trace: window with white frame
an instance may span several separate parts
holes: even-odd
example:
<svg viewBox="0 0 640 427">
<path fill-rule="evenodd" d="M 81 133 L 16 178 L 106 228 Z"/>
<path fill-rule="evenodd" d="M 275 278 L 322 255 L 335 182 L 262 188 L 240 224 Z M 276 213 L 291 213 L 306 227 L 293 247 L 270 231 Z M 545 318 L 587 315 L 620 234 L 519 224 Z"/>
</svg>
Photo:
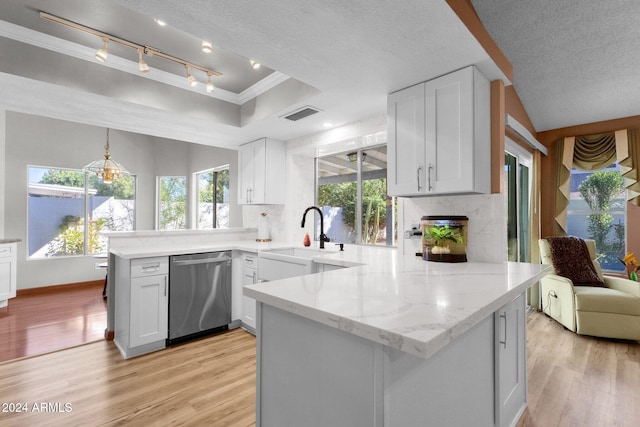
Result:
<svg viewBox="0 0 640 427">
<path fill-rule="evenodd" d="M 85 174 L 80 170 L 38 166 L 28 166 L 28 255 L 30 259 L 97 254 L 106 251 L 106 238 L 99 233 L 105 231 L 130 231 L 135 229 L 135 176 L 125 176 L 115 180 L 110 184 L 106 184 L 93 175 Z"/>
<path fill-rule="evenodd" d="M 229 166 L 227 165 L 222 167 L 210 169 L 196 173 L 195 176 L 197 205 L 195 210 L 196 214 L 196 229 L 229 228 Z"/>
</svg>

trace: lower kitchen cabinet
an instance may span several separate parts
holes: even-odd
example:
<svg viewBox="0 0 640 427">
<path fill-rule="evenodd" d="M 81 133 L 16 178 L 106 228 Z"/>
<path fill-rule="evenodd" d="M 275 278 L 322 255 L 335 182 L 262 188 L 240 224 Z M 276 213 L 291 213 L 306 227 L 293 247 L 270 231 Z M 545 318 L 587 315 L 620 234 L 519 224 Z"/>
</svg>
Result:
<svg viewBox="0 0 640 427">
<path fill-rule="evenodd" d="M 16 257 L 17 243 L 7 243 L 5 244 L 0 244 L 0 307 L 7 307 L 9 298 L 14 298 L 16 295 L 16 271 L 17 259 Z"/>
<path fill-rule="evenodd" d="M 161 257 L 134 259 L 123 259 L 116 256 L 115 305 L 115 334 L 114 341 L 125 359 L 165 348 L 168 335 L 168 257 Z"/>
<path fill-rule="evenodd" d="M 516 422 L 526 407 L 527 401 L 526 350 L 525 300 L 524 295 L 521 295 L 494 313 L 495 343 L 495 384 L 496 424 L 501 426 L 510 425 Z"/>
<path fill-rule="evenodd" d="M 308 427 L 334 425 L 365 426 L 379 425 L 390 426 L 481 426 L 490 427 L 515 425 L 526 405 L 526 365 L 524 294 L 488 316 L 468 331 L 428 358 L 422 358 L 260 302 L 257 311 L 259 336 L 257 354 L 257 425 L 303 425 Z"/>
<path fill-rule="evenodd" d="M 258 257 L 256 253 L 243 252 L 241 256 L 242 287 L 258 283 Z M 243 295 L 242 298 L 242 322 L 248 330 L 254 332 L 256 325 L 256 303 L 254 299 Z"/>
</svg>

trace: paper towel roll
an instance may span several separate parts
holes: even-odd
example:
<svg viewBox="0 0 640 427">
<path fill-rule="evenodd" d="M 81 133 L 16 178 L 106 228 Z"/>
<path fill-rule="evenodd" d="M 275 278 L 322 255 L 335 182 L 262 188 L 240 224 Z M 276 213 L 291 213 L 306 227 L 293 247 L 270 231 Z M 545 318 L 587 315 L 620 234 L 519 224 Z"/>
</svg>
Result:
<svg viewBox="0 0 640 427">
<path fill-rule="evenodd" d="M 269 224 L 269 220 L 267 216 L 267 213 L 263 212 L 258 219 L 258 230 L 257 237 L 256 241 L 263 242 L 267 242 L 271 241 L 270 235 Z"/>
</svg>

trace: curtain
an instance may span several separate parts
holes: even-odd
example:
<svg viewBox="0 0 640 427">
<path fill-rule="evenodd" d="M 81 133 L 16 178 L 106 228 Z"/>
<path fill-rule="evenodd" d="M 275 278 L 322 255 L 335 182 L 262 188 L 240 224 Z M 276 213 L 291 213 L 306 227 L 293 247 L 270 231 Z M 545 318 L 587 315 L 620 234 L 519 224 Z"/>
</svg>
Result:
<svg viewBox="0 0 640 427">
<path fill-rule="evenodd" d="M 640 206 L 640 182 L 639 178 L 640 158 L 640 149 L 638 135 L 638 131 L 635 129 L 626 131 L 624 130 L 616 132 L 616 141 L 618 153 L 618 159 L 627 192 L 627 201 L 637 206 Z"/>
<path fill-rule="evenodd" d="M 638 170 L 640 166 L 640 148 L 638 144 L 637 130 L 625 130 L 613 132 L 575 137 L 566 137 L 556 142 L 556 182 L 557 190 L 556 194 L 554 236 L 561 236 L 566 235 L 567 225 L 567 211 L 570 195 L 570 177 L 572 167 L 588 171 L 597 170 L 609 166 L 617 161 L 620 165 L 627 192 L 627 200 L 640 207 L 640 183 L 638 179 Z"/>
<path fill-rule="evenodd" d="M 529 239 L 530 258 L 527 262 L 540 262 L 538 241 L 540 237 L 540 180 L 541 178 L 539 173 L 541 160 L 541 151 L 535 150 L 532 157 L 532 168 L 531 175 L 533 178 L 531 183 L 530 200 L 530 212 L 529 219 L 530 241 Z M 540 296 L 539 291 L 539 282 L 527 289 L 527 304 L 539 311 L 541 310 Z"/>
</svg>

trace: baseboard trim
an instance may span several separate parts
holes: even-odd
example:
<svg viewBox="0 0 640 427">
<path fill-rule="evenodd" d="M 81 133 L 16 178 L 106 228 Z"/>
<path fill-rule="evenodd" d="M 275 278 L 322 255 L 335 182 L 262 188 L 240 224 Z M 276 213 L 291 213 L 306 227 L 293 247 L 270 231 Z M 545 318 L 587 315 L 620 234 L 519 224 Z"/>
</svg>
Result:
<svg viewBox="0 0 640 427">
<path fill-rule="evenodd" d="M 95 280 L 91 281 L 79 282 L 69 284 L 57 285 L 33 288 L 19 289 L 15 292 L 17 297 L 22 296 L 30 296 L 34 295 L 51 293 L 56 292 L 61 292 L 71 290 L 94 287 L 100 286 L 104 286 L 104 279 L 99 280 Z"/>
</svg>

